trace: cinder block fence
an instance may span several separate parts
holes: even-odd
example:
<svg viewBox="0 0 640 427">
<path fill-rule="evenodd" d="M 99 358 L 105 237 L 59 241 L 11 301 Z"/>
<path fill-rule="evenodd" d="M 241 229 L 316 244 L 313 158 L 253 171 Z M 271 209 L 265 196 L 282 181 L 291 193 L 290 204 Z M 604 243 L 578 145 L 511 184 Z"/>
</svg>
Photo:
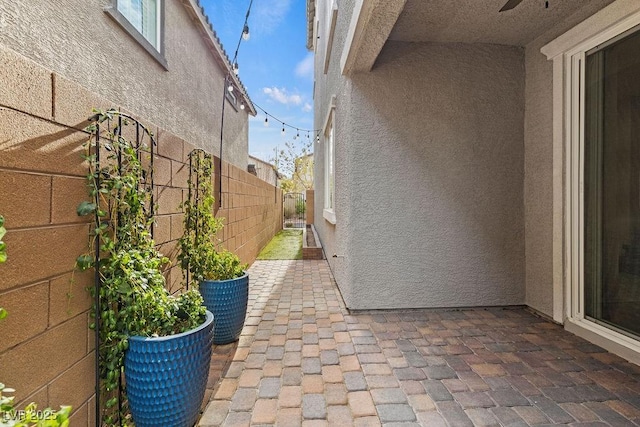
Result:
<svg viewBox="0 0 640 427">
<path fill-rule="evenodd" d="M 89 226 L 87 219 L 76 216 L 76 206 L 87 197 L 85 176 L 87 169 L 80 156 L 87 134 L 83 132 L 92 108 L 119 108 L 90 91 L 8 50 L 0 50 L 0 214 L 4 215 L 9 258 L 7 263 L 0 265 L 0 305 L 9 311 L 9 317 L 0 323 L 0 382 L 17 389 L 16 398 L 19 402 L 35 401 L 42 407 L 68 404 L 74 407 L 71 426 L 93 425 L 94 361 L 93 332 L 88 328 L 91 300 L 86 288 L 94 283 L 92 273 L 73 273 L 75 258 L 87 250 Z M 222 206 L 216 214 L 225 218 L 226 227 L 220 236 L 225 247 L 237 253 L 244 262 L 252 262 L 259 251 L 282 226 L 282 195 L 280 190 L 224 160 L 216 172 L 216 189 L 222 179 Z M 188 155 L 195 145 L 163 130 L 161 124 L 150 123 L 141 118 L 154 132 L 158 140 L 157 152 L 154 160 L 158 210 L 155 238 L 162 252 L 175 262 L 166 272 L 169 286 L 175 289 L 183 279 L 176 261 L 177 240 L 182 233 L 183 215 L 179 206 L 187 195 Z"/>
</svg>

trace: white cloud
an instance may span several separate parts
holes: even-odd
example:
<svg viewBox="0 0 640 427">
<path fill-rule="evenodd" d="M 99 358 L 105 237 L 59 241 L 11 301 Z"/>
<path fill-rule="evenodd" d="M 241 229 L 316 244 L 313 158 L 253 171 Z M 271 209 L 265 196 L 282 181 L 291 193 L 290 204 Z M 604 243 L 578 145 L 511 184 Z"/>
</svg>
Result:
<svg viewBox="0 0 640 427">
<path fill-rule="evenodd" d="M 260 32 L 268 34 L 274 31 L 283 21 L 289 11 L 291 4 L 291 0 L 261 0 L 256 6 L 255 12 L 252 15 L 256 18 L 251 20 Z"/>
<path fill-rule="evenodd" d="M 303 101 L 301 96 L 297 94 L 288 94 L 287 90 L 284 88 L 281 89 L 276 87 L 265 87 L 262 91 L 272 99 L 282 104 L 287 105 L 293 104 L 294 105 L 300 105 Z"/>
<path fill-rule="evenodd" d="M 308 53 L 306 57 L 296 65 L 295 72 L 296 76 L 309 79 L 309 80 L 313 80 L 314 74 L 314 57 L 313 53 Z"/>
<path fill-rule="evenodd" d="M 313 106 L 309 103 L 305 103 L 302 109 L 303 112 L 311 112 L 313 110 Z"/>
</svg>

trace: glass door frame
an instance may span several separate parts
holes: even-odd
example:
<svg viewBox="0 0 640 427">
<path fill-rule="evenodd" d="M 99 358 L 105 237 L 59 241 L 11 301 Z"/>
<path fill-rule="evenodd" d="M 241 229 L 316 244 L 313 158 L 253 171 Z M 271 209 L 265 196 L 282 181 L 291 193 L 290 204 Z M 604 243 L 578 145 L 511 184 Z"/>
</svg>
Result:
<svg viewBox="0 0 640 427">
<path fill-rule="evenodd" d="M 565 328 L 630 360 L 640 363 L 640 340 L 631 337 L 585 317 L 584 284 L 584 204 L 585 176 L 584 172 L 585 160 L 585 60 L 587 53 L 607 45 L 631 32 L 640 30 L 640 10 L 637 10 L 624 19 L 598 30 L 592 26 L 593 33 L 588 37 L 583 37 L 581 43 L 575 43 L 576 34 L 567 33 L 574 41 L 573 46 L 558 53 L 552 50 L 558 46 L 545 46 L 541 51 L 554 60 L 554 106 L 563 105 L 562 117 L 564 156 L 564 281 L 564 320 Z M 554 116 L 560 112 L 554 110 Z M 554 134 L 554 144 L 557 138 Z M 561 86 L 562 92 L 558 93 Z"/>
<path fill-rule="evenodd" d="M 584 112 L 585 57 L 587 52 L 606 44 L 640 24 L 640 3 L 636 0 L 617 0 L 542 47 L 539 51 L 553 62 L 553 123 L 552 128 L 553 150 L 553 280 L 553 319 L 557 322 L 564 324 L 565 329 L 631 361 L 640 364 L 640 341 L 585 318 L 584 310 Z"/>
</svg>

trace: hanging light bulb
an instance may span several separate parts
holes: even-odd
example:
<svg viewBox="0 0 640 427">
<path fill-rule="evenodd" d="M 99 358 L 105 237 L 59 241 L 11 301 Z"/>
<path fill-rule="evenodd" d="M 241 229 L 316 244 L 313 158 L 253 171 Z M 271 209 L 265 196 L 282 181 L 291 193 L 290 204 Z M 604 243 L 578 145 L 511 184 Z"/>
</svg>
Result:
<svg viewBox="0 0 640 427">
<path fill-rule="evenodd" d="M 234 88 L 232 84 L 231 83 L 228 87 L 228 91 L 231 92 L 233 92 Z"/>
<path fill-rule="evenodd" d="M 239 67 L 237 62 L 234 62 L 233 67 L 234 74 L 237 75 L 239 74 Z"/>
<path fill-rule="evenodd" d="M 241 102 L 240 109 L 243 110 L 245 109 L 245 105 L 244 102 Z"/>
<path fill-rule="evenodd" d="M 282 130 L 281 132 L 283 136 L 285 135 L 285 131 L 284 122 L 283 125 Z"/>
<path fill-rule="evenodd" d="M 299 138 L 300 137 L 299 130 L 300 129 L 296 129 L 297 131 L 296 138 Z"/>
<path fill-rule="evenodd" d="M 268 127 L 269 125 L 268 121 L 268 117 L 265 117 L 264 124 L 265 127 Z"/>
<path fill-rule="evenodd" d="M 242 36 L 243 40 L 249 40 L 250 36 L 249 28 L 247 24 L 245 24 L 243 29 Z"/>
</svg>

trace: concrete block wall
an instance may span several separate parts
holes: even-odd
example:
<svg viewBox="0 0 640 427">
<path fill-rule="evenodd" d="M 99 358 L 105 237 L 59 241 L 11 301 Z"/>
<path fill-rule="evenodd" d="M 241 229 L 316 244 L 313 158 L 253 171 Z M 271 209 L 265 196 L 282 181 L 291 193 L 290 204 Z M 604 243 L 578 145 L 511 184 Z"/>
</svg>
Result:
<svg viewBox="0 0 640 427">
<path fill-rule="evenodd" d="M 94 425 L 94 333 L 88 328 L 91 299 L 85 288 L 93 284 L 93 274 L 73 272 L 76 257 L 88 249 L 89 219 L 76 216 L 76 206 L 87 198 L 85 177 L 87 169 L 80 156 L 87 134 L 82 132 L 93 107 L 103 108 L 118 107 L 87 89 L 60 76 L 9 50 L 0 48 L 0 214 L 4 215 L 7 230 L 8 262 L 0 266 L 0 306 L 8 310 L 9 316 L 0 323 L 0 381 L 16 390 L 16 400 L 22 404 L 35 400 L 41 408 L 66 404 L 73 406 L 72 426 Z M 244 262 L 252 263 L 259 251 L 282 226 L 282 192 L 250 174 L 222 161 L 223 206 L 216 214 L 225 218 L 226 227 L 219 237 L 227 248 L 238 253 Z M 176 291 L 182 282 L 182 274 L 175 260 L 177 241 L 182 232 L 183 215 L 179 206 L 187 195 L 188 154 L 195 146 L 140 118 L 157 135 L 158 147 L 154 161 L 158 214 L 154 234 L 160 250 L 175 262 L 166 272 L 169 286 Z"/>
</svg>

